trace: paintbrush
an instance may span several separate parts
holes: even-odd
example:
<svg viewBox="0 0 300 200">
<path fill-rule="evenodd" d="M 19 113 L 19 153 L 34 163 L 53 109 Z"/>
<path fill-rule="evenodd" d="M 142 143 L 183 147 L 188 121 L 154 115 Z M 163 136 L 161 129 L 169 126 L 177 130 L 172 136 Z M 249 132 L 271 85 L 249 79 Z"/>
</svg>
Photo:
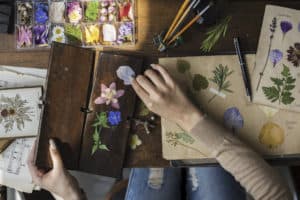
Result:
<svg viewBox="0 0 300 200">
<path fill-rule="evenodd" d="M 169 35 L 169 37 L 171 37 L 177 29 L 183 22 L 186 17 L 190 11 L 198 6 L 201 0 L 193 0 L 184 13 L 176 24 L 175 26 Z M 169 39 L 168 37 L 167 39 Z"/>
<path fill-rule="evenodd" d="M 210 2 L 208 6 L 207 6 L 198 14 L 180 31 L 166 44 L 169 45 L 173 42 L 181 35 L 189 28 L 197 21 L 201 18 L 204 13 L 213 5 L 213 2 Z"/>
<path fill-rule="evenodd" d="M 176 23 L 184 11 L 188 5 L 188 3 L 191 1 L 189 0 L 185 0 L 181 6 L 178 12 L 171 25 L 168 31 L 163 40 L 163 42 L 165 42 L 169 36 L 174 27 L 175 27 Z"/>
</svg>

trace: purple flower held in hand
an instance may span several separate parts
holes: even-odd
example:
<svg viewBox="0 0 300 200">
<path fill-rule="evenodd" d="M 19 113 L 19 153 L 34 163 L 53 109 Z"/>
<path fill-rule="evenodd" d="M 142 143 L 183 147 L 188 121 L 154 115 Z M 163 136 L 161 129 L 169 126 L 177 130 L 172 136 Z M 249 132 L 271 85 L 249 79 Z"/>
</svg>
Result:
<svg viewBox="0 0 300 200">
<path fill-rule="evenodd" d="M 275 67 L 278 62 L 283 58 L 283 54 L 279 49 L 275 49 L 271 51 L 269 57 L 272 63 L 273 63 L 273 67 Z"/>
<path fill-rule="evenodd" d="M 112 107 L 116 109 L 120 109 L 120 104 L 119 106 L 118 98 L 122 97 L 124 95 L 125 91 L 123 90 L 116 90 L 116 84 L 114 81 L 113 84 L 112 82 L 108 88 L 105 84 L 101 84 L 101 96 L 100 96 L 93 102 L 96 104 L 103 104 L 110 105 L 110 103 Z"/>
<path fill-rule="evenodd" d="M 233 107 L 228 109 L 227 109 L 224 114 L 224 122 L 226 126 L 227 127 L 233 130 L 233 132 L 238 129 L 242 128 L 244 125 L 244 121 L 243 117 L 238 109 L 239 108 Z"/>
<path fill-rule="evenodd" d="M 281 21 L 280 26 L 283 33 L 283 39 L 281 40 L 284 40 L 286 34 L 291 30 L 292 30 L 293 26 L 292 23 L 291 23 L 288 21 Z"/>
<path fill-rule="evenodd" d="M 108 119 L 109 123 L 113 126 L 116 126 L 120 124 L 121 120 L 121 112 L 117 111 L 110 111 L 108 114 Z"/>
</svg>

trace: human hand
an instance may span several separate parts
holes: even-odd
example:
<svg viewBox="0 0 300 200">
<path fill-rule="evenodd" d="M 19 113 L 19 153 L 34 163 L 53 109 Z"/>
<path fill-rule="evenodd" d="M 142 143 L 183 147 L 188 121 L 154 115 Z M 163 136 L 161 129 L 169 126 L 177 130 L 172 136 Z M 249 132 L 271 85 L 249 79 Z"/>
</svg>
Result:
<svg viewBox="0 0 300 200">
<path fill-rule="evenodd" d="M 59 152 L 57 149 L 55 142 L 51 139 L 49 142 L 49 148 L 50 154 L 53 164 L 53 169 L 46 173 L 44 171 L 37 168 L 34 163 L 34 157 L 35 143 L 28 158 L 28 164 L 29 170 L 31 174 L 33 182 L 38 186 L 66 200 L 74 200 L 81 199 L 81 191 L 77 181 L 74 177 L 70 175 L 68 171 L 65 169 Z"/>
<path fill-rule="evenodd" d="M 145 71 L 144 75 L 140 75 L 135 79 L 133 80 L 132 85 L 135 91 L 148 108 L 148 109 L 164 118 L 172 121 L 176 123 L 188 132 L 203 118 L 199 110 L 192 104 L 174 81 L 166 70 L 160 65 L 153 64 L 150 66 L 154 69 L 149 69 Z"/>
</svg>

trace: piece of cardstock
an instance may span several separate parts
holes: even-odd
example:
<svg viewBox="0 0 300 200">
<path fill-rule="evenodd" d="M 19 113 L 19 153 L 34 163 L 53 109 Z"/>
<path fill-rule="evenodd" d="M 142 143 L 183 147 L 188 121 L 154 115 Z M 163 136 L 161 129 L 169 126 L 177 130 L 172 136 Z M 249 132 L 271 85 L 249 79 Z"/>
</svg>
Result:
<svg viewBox="0 0 300 200">
<path fill-rule="evenodd" d="M 172 58 L 160 58 L 159 63 L 165 67 L 199 109 L 217 121 L 217 123 L 222 124 L 228 128 L 232 133 L 258 152 L 266 156 L 288 156 L 300 153 L 300 140 L 298 132 L 300 128 L 300 115 L 294 112 L 289 112 L 255 104 L 249 102 L 243 81 L 242 74 L 238 58 L 236 55 L 227 55 L 225 56 L 208 56 L 194 57 Z M 170 160 L 193 159 L 198 159 L 209 158 L 203 154 L 203 150 L 195 138 L 191 137 L 175 123 L 162 119 L 162 130 L 163 158 Z M 252 71 L 255 61 L 255 55 L 247 55 L 246 58 L 249 70 Z M 227 74 L 224 83 L 220 89 L 219 85 L 215 83 L 216 76 Z"/>
</svg>

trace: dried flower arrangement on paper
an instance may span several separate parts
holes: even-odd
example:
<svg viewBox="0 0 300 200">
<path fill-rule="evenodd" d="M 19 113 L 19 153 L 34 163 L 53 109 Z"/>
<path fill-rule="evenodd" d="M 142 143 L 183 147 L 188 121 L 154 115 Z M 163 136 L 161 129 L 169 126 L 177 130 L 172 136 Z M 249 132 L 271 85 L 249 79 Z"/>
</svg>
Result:
<svg viewBox="0 0 300 200">
<path fill-rule="evenodd" d="M 22 130 L 25 126 L 25 123 L 28 122 L 32 121 L 31 116 L 33 114 L 32 111 L 33 107 L 27 106 L 28 102 L 27 101 L 22 99 L 18 93 L 15 97 L 6 97 L 3 95 L 1 95 L 0 100 L 0 124 L 4 127 L 5 131 L 5 133 L 8 133 L 14 129 L 15 126 L 18 130 Z"/>
<path fill-rule="evenodd" d="M 293 96 L 293 91 L 296 86 L 295 84 L 296 80 L 292 75 L 291 76 L 290 69 L 285 65 L 283 65 L 283 69 L 281 73 L 281 77 L 279 78 L 272 77 L 270 78 L 274 85 L 269 87 L 262 87 L 262 89 L 267 99 L 271 101 L 273 103 L 278 101 L 279 104 L 283 103 L 285 105 L 291 104 L 295 99 Z"/>
</svg>

